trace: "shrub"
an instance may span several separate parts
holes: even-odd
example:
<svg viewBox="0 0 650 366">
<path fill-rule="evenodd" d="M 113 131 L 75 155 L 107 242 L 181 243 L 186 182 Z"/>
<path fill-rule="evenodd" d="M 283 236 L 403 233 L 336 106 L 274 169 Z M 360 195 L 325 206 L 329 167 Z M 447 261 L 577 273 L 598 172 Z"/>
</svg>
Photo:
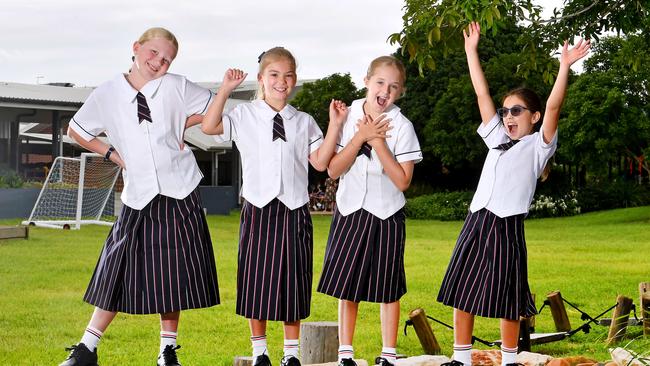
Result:
<svg viewBox="0 0 650 366">
<path fill-rule="evenodd" d="M 431 219 L 444 221 L 459 220 L 463 220 L 467 215 L 470 203 L 474 192 L 464 191 L 459 192 L 442 192 L 430 194 L 408 199 L 405 208 L 405 212 L 407 217 L 415 219 Z"/>
<path fill-rule="evenodd" d="M 577 198 L 579 192 L 573 190 L 568 193 L 559 197 L 553 197 L 548 195 L 538 194 L 534 198 L 529 209 L 528 217 L 547 217 L 570 216 L 578 214 L 582 211 Z"/>
<path fill-rule="evenodd" d="M 578 192 L 577 198 L 582 208 L 582 212 L 587 212 L 612 209 L 617 208 L 633 207 L 646 205 L 650 205 L 650 187 L 630 181 L 617 181 L 613 182 L 605 182 L 594 184 L 581 188 Z"/>
<path fill-rule="evenodd" d="M 23 181 L 21 177 L 17 175 L 15 171 L 7 169 L 0 169 L 0 188 L 18 188 L 22 187 Z"/>
</svg>

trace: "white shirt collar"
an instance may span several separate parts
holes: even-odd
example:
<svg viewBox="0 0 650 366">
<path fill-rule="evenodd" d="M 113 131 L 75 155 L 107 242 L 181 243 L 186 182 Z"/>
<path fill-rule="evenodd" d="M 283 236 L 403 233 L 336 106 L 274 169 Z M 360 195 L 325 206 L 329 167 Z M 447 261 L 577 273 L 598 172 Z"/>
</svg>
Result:
<svg viewBox="0 0 650 366">
<path fill-rule="evenodd" d="M 256 108 L 265 121 L 272 120 L 275 115 L 279 113 L 282 116 L 283 120 L 287 120 L 291 119 L 296 115 L 297 111 L 294 107 L 288 104 L 279 112 L 277 112 L 272 108 L 263 100 L 258 99 L 251 102 Z"/>
<path fill-rule="evenodd" d="M 126 78 L 126 74 L 120 74 L 115 78 L 117 79 L 118 89 L 122 95 L 123 95 L 127 102 L 131 103 L 134 102 L 136 96 L 139 91 L 133 88 Z M 164 75 L 159 78 L 148 81 L 142 88 L 140 91 L 148 100 L 155 97 L 162 83 L 162 81 L 165 75 Z"/>
</svg>

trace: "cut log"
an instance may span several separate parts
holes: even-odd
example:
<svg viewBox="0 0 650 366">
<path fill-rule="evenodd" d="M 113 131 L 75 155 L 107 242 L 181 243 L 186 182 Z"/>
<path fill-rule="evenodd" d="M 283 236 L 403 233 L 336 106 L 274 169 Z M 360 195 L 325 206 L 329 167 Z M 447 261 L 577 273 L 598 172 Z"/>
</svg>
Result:
<svg viewBox="0 0 650 366">
<path fill-rule="evenodd" d="M 305 365 L 312 364 L 316 364 L 334 362 L 338 360 L 338 324 L 335 322 L 306 322 L 301 324 L 301 334 L 300 338 L 301 350 L 301 363 Z"/>
<path fill-rule="evenodd" d="M 559 291 L 555 291 L 548 294 L 547 297 L 557 332 L 567 332 L 571 330 L 571 326 L 561 294 Z"/>
<path fill-rule="evenodd" d="M 633 302 L 632 299 L 626 297 L 620 294 L 617 298 L 617 305 L 614 310 L 612 317 L 612 324 L 610 325 L 607 342 L 608 345 L 612 344 L 622 339 L 626 332 L 629 317 Z"/>
<path fill-rule="evenodd" d="M 410 312 L 409 317 L 412 322 L 417 335 L 422 346 L 425 354 L 432 355 L 437 355 L 441 354 L 441 348 L 439 345 L 423 309 L 417 308 Z"/>
</svg>

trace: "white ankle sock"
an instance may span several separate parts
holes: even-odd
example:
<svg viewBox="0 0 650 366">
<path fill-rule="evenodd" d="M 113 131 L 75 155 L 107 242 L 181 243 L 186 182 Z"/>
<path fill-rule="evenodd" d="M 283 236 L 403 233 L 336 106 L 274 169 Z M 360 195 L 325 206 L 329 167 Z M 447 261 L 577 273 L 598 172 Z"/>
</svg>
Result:
<svg viewBox="0 0 650 366">
<path fill-rule="evenodd" d="M 338 362 L 339 362 L 343 359 L 347 358 L 352 359 L 354 358 L 354 354 L 353 347 L 352 345 L 340 345 L 338 349 Z"/>
<path fill-rule="evenodd" d="M 101 331 L 91 326 L 88 326 L 85 331 L 79 343 L 84 343 L 91 352 L 95 350 L 103 334 Z"/>
<path fill-rule="evenodd" d="M 299 340 L 297 339 L 284 339 L 284 356 L 292 356 L 298 358 L 300 349 L 299 346 Z"/>
<path fill-rule="evenodd" d="M 453 360 L 461 362 L 466 366 L 471 366 L 471 357 L 472 345 L 470 344 L 466 345 L 462 345 L 454 344 L 454 349 Z"/>
<path fill-rule="evenodd" d="M 160 349 L 159 354 L 162 354 L 163 350 L 170 344 L 173 348 L 177 345 L 176 341 L 178 332 L 166 331 L 161 331 L 160 334 Z"/>
<path fill-rule="evenodd" d="M 518 350 L 518 347 L 510 348 L 502 346 L 501 347 L 501 351 L 502 361 L 501 365 L 504 366 L 508 364 L 511 364 L 516 363 L 516 359 Z"/>
<path fill-rule="evenodd" d="M 254 364 L 257 357 L 266 354 L 268 355 L 266 335 L 262 335 L 260 336 L 252 336 L 250 337 L 252 345 L 253 351 L 253 364 Z"/>
<path fill-rule="evenodd" d="M 382 347 L 382 352 L 380 357 L 382 357 L 392 364 L 395 364 L 396 358 L 396 348 L 386 347 Z"/>
</svg>

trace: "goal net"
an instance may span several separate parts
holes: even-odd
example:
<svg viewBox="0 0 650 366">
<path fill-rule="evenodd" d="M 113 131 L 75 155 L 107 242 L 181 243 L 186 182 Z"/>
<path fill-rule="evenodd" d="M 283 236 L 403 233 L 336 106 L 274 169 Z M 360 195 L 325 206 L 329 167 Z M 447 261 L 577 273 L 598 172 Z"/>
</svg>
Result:
<svg viewBox="0 0 650 366">
<path fill-rule="evenodd" d="M 70 228 L 79 229 L 82 224 L 95 224 L 112 225 L 112 220 L 116 214 L 115 209 L 115 188 L 121 169 L 111 161 L 105 161 L 101 155 L 90 153 L 82 153 L 79 158 L 57 157 L 54 162 L 28 220 L 22 223 L 31 225 L 69 229 Z"/>
</svg>

